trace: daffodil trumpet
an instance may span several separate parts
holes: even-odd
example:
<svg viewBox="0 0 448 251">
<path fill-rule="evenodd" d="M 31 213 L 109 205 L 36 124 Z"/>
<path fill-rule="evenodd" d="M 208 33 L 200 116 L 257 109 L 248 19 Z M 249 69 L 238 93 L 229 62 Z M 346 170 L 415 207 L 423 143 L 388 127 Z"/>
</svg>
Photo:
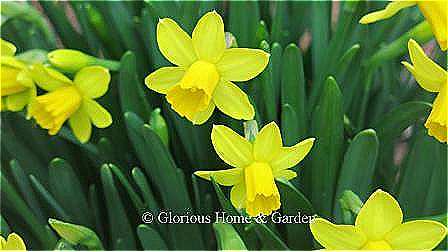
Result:
<svg viewBox="0 0 448 251">
<path fill-rule="evenodd" d="M 226 126 L 220 125 L 215 125 L 212 130 L 211 137 L 214 148 L 217 153 L 222 160 L 235 168 L 217 171 L 196 171 L 195 175 L 210 181 L 212 176 L 218 184 L 225 186 L 232 186 L 230 197 L 232 203 L 235 208 L 245 208 L 247 212 L 250 216 L 256 216 L 260 214 L 269 215 L 274 211 L 280 208 L 280 195 L 277 187 L 275 183 L 277 179 L 289 180 L 297 176 L 296 172 L 289 169 L 299 163 L 308 153 L 311 149 L 315 138 L 309 138 L 291 147 L 284 147 L 282 141 L 279 129 L 275 122 L 271 122 L 262 128 L 256 136 L 253 143 L 239 135 Z"/>
<path fill-rule="evenodd" d="M 411 39 L 408 44 L 409 52 L 412 64 L 406 62 L 402 62 L 405 67 L 411 72 L 420 86 L 427 91 L 438 93 L 433 103 L 431 112 L 425 123 L 425 126 L 428 130 L 428 134 L 443 143 L 447 142 L 448 129 L 447 128 L 447 120 L 448 106 L 447 99 L 448 91 L 447 87 L 448 83 L 447 77 L 448 75 L 447 71 L 435 63 L 428 57 L 424 53 L 423 49 L 419 46 L 417 42 Z"/>
<path fill-rule="evenodd" d="M 108 70 L 100 66 L 89 66 L 81 69 L 75 76 L 73 81 L 61 73 L 53 69 L 38 64 L 31 67 L 32 75 L 38 86 L 47 91 L 48 93 L 38 96 L 34 100 L 29 114 L 35 119 L 38 125 L 47 130 L 50 135 L 55 135 L 67 120 L 74 134 L 79 141 L 83 143 L 87 142 L 91 136 L 92 124 L 99 128 L 104 128 L 109 126 L 112 122 L 112 118 L 108 111 L 94 100 L 104 95 L 108 89 L 110 78 Z"/>
<path fill-rule="evenodd" d="M 446 237 L 447 229 L 444 225 L 438 222 L 429 220 L 416 220 L 403 223 L 403 216 L 402 211 L 398 203 L 391 195 L 384 191 L 378 189 L 370 196 L 359 212 L 355 221 L 355 225 L 336 225 L 327 220 L 320 218 L 314 219 L 310 224 L 310 228 L 314 237 L 322 246 L 328 250 L 432 250 Z"/>
<path fill-rule="evenodd" d="M 232 82 L 237 81 L 247 81 L 255 77 L 262 72 L 268 63 L 269 55 L 260 49 L 232 48 L 226 48 L 223 18 L 216 12 L 212 11 L 205 14 L 198 22 L 191 37 L 173 20 L 169 18 L 160 19 L 157 26 L 157 42 L 161 53 L 177 67 L 164 67 L 157 70 L 146 77 L 145 82 L 148 88 L 165 95 L 168 102 L 171 106 L 180 116 L 185 117 L 194 124 L 203 124 L 209 119 L 216 107 L 231 118 L 249 120 L 254 117 L 255 111 L 246 94 Z"/>
<path fill-rule="evenodd" d="M 419 0 L 415 1 L 401 0 L 394 0 L 385 7 L 385 9 L 368 14 L 361 18 L 359 22 L 363 24 L 366 24 L 378 21 L 384 19 L 390 18 L 402 9 L 412 6 L 417 5 L 420 10 L 425 18 L 430 24 L 432 28 L 433 33 L 437 40 L 442 50 L 447 50 L 447 46 L 448 44 L 447 39 L 448 35 L 447 31 L 448 21 L 448 7 L 447 5 L 448 1 L 444 0 Z"/>
</svg>

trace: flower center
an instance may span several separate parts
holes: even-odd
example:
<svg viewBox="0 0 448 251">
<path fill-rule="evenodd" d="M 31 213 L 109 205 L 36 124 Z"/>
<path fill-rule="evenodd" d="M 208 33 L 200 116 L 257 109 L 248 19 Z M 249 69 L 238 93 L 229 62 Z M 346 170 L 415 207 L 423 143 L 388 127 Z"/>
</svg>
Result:
<svg viewBox="0 0 448 251">
<path fill-rule="evenodd" d="M 44 95 L 36 97 L 31 107 L 31 115 L 41 127 L 49 130 L 49 134 L 52 135 L 56 134 L 62 126 L 65 121 L 75 112 L 79 109 L 82 99 L 81 95 L 77 88 L 73 86 L 64 86 L 59 88 Z"/>
<path fill-rule="evenodd" d="M 448 81 L 442 87 L 435 100 L 430 114 L 426 122 L 425 121 L 425 126 L 428 130 L 428 134 L 435 137 L 442 142 L 447 142 L 447 136 L 448 132 L 447 127 L 447 110 L 448 104 L 447 100 L 448 90 L 447 85 L 448 87 Z"/>
<path fill-rule="evenodd" d="M 256 216 L 262 213 L 265 215 L 270 215 L 272 211 L 276 210 L 280 208 L 280 196 L 274 180 L 271 167 L 267 163 L 263 162 L 255 162 L 248 166 L 244 170 L 245 175 L 246 193 L 246 206 L 248 214 L 252 216 Z"/>
<path fill-rule="evenodd" d="M 17 80 L 17 76 L 21 69 L 18 69 L 6 66 L 2 66 L 1 69 L 1 96 L 6 96 L 18 93 L 23 91 L 27 89 L 27 87 L 20 84 Z"/>
<path fill-rule="evenodd" d="M 191 119 L 195 113 L 206 110 L 212 98 L 216 86 L 220 78 L 215 65 L 205 61 L 197 61 L 189 67 L 184 76 L 180 81 L 167 92 L 167 100 L 175 111 L 181 115 Z"/>
<path fill-rule="evenodd" d="M 393 250 L 391 246 L 386 241 L 382 240 L 378 241 L 368 241 L 366 245 L 361 249 L 363 250 Z"/>
</svg>

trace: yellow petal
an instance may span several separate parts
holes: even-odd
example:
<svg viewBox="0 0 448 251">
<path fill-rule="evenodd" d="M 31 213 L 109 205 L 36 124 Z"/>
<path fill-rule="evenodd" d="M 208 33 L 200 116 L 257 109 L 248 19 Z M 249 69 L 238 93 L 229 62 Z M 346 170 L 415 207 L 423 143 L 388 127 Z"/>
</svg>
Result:
<svg viewBox="0 0 448 251">
<path fill-rule="evenodd" d="M 193 32 L 192 37 L 193 44 L 197 55 L 199 59 L 207 61 L 211 63 L 216 63 L 221 57 L 226 47 L 225 41 L 224 24 L 222 18 L 216 11 L 212 11 L 205 14 L 198 22 Z"/>
<path fill-rule="evenodd" d="M 407 222 L 396 227 L 389 233 L 386 236 L 386 241 L 391 245 L 394 250 L 432 250 L 446 237 L 447 231 L 446 227 L 444 225 L 434 221 L 424 220 L 417 220 L 413 221 Z"/>
<path fill-rule="evenodd" d="M 254 144 L 254 156 L 255 160 L 257 160 L 269 162 L 277 155 L 280 150 L 282 146 L 282 140 L 280 130 L 275 122 L 271 122 L 262 128 L 256 137 Z"/>
<path fill-rule="evenodd" d="M 367 242 L 367 237 L 363 234 L 361 230 L 351 225 L 336 225 L 326 220 L 321 218 L 317 218 L 310 223 L 310 228 L 312 233 L 314 237 L 321 245 L 327 249 L 334 250 L 353 250 L 360 249 Z"/>
<path fill-rule="evenodd" d="M 281 170 L 274 173 L 273 174 L 276 179 L 279 179 L 290 180 L 296 177 L 297 175 L 297 173 L 296 172 L 289 169 L 283 169 L 285 170 Z"/>
<path fill-rule="evenodd" d="M 16 47 L 11 43 L 2 39 L 1 40 L 1 56 L 12 56 L 14 55 L 16 51 Z"/>
<path fill-rule="evenodd" d="M 89 66 L 83 68 L 76 74 L 74 79 L 74 83 L 82 92 L 85 97 L 90 98 L 97 98 L 102 96 L 108 91 L 109 84 L 111 77 L 109 71 L 105 68 L 101 66 Z"/>
<path fill-rule="evenodd" d="M 194 49 L 192 41 L 190 37 L 185 31 L 181 29 L 175 21 L 169 18 L 164 18 L 159 20 L 157 27 L 157 42 L 160 50 L 163 55 L 172 63 L 179 66 L 184 66 L 186 67 L 193 63 L 197 58 Z"/>
<path fill-rule="evenodd" d="M 269 61 L 269 54 L 263 51 L 258 49 L 236 48 L 225 49 L 223 56 L 217 63 L 217 67 L 220 74 L 221 78 L 230 81 L 246 81 L 251 79 L 255 77 L 263 71 L 267 65 Z"/>
<path fill-rule="evenodd" d="M 408 43 L 408 47 L 411 60 L 413 64 L 413 66 L 406 62 L 402 62 L 406 67 L 413 75 L 422 88 L 428 91 L 433 92 L 438 92 L 447 79 L 447 72 L 428 57 L 427 57 L 422 49 L 417 42 L 411 39 Z"/>
<path fill-rule="evenodd" d="M 356 219 L 355 226 L 359 227 L 367 236 L 371 240 L 380 240 L 384 239 L 385 235 L 395 227 L 401 224 L 403 217 L 401 209 L 397 201 L 388 193 L 378 189 L 372 194 L 360 210 L 360 211 Z"/>
<path fill-rule="evenodd" d="M 239 135 L 229 128 L 223 125 L 214 125 L 212 131 L 211 135 L 212 143 L 216 152 L 223 161 L 232 166 L 237 167 L 245 167 L 253 161 L 252 154 L 252 144 L 244 138 Z"/>
<path fill-rule="evenodd" d="M 4 250 L 26 250 L 26 247 L 24 242 L 20 236 L 14 233 L 12 233 L 8 235 L 8 236 Z M 2 249 L 3 251 L 3 246 Z"/>
<path fill-rule="evenodd" d="M 30 67 L 30 72 L 33 79 L 37 84 L 38 86 L 47 91 L 52 91 L 63 85 L 69 85 L 73 84 L 71 80 L 61 73 L 53 69 L 44 66 L 40 64 L 35 64 Z"/>
<path fill-rule="evenodd" d="M 90 120 L 88 115 L 86 111 L 81 107 L 79 110 L 72 114 L 70 118 L 69 119 L 69 124 L 73 132 L 73 133 L 76 137 L 81 143 L 85 143 L 89 141 L 91 134 L 92 128 Z"/>
<path fill-rule="evenodd" d="M 230 193 L 230 198 L 232 205 L 236 208 L 245 208 L 245 204 L 246 194 L 244 181 L 233 186 Z"/>
<path fill-rule="evenodd" d="M 311 149 L 313 145 L 315 138 L 309 138 L 302 141 L 291 147 L 282 147 L 276 156 L 272 159 L 271 164 L 274 174 L 274 178 L 282 170 L 292 167 L 298 164 L 308 153 Z"/>
<path fill-rule="evenodd" d="M 103 107 L 95 101 L 91 99 L 84 98 L 83 104 L 86 112 L 88 115 L 92 123 L 98 128 L 105 128 L 111 125 L 112 123 L 112 117 L 110 113 Z"/>
<path fill-rule="evenodd" d="M 428 22 L 431 24 L 432 30 L 442 50 L 447 50 L 448 41 L 447 39 L 448 33 L 447 29 L 448 23 L 447 24 L 448 18 L 448 14 L 447 1 L 443 0 L 429 1 L 424 0 L 422 1 L 417 1 L 417 4 L 420 10 L 423 14 Z"/>
<path fill-rule="evenodd" d="M 28 90 L 26 90 L 6 97 L 5 98 L 4 96 L 5 100 L 6 109 L 10 111 L 16 111 L 14 112 L 20 111 L 29 103 L 30 99 L 30 91 Z"/>
<path fill-rule="evenodd" d="M 442 87 L 435 100 L 432 106 L 431 112 L 428 118 L 425 123 L 425 126 L 428 130 L 428 134 L 435 137 L 438 140 L 443 143 L 447 142 L 448 133 L 447 126 L 448 125 L 447 121 L 448 93 L 448 81 Z"/>
<path fill-rule="evenodd" d="M 6 241 L 1 235 L 0 238 L 0 246 L 2 250 L 4 250 L 6 246 Z"/>
<path fill-rule="evenodd" d="M 215 104 L 212 102 L 210 102 L 209 105 L 206 110 L 195 113 L 189 120 L 195 125 L 200 125 L 206 122 L 212 115 L 215 108 Z"/>
<path fill-rule="evenodd" d="M 169 89 L 181 80 L 185 73 L 184 69 L 180 67 L 163 67 L 153 72 L 145 78 L 145 83 L 147 87 L 159 93 L 165 94 Z"/>
<path fill-rule="evenodd" d="M 389 3 L 385 8 L 386 9 L 370 13 L 362 17 L 359 22 L 362 24 L 366 24 L 375 22 L 381 20 L 386 19 L 391 17 L 401 10 L 401 9 L 409 7 L 415 5 L 416 3 L 415 1 L 399 0 L 398 1 L 394 1 Z"/>
<path fill-rule="evenodd" d="M 243 177 L 243 169 L 241 168 L 233 168 L 231 169 L 215 171 L 197 171 L 193 173 L 198 176 L 207 180 L 211 180 L 212 176 L 216 182 L 221 185 L 226 186 L 232 186 L 238 183 L 240 183 Z"/>
<path fill-rule="evenodd" d="M 216 87 L 215 91 L 213 95 L 213 101 L 220 111 L 221 110 L 225 114 L 233 118 L 238 120 L 242 119 L 247 120 L 251 120 L 255 115 L 255 111 L 246 94 L 237 86 L 231 82 L 227 81 L 221 81 Z"/>
</svg>

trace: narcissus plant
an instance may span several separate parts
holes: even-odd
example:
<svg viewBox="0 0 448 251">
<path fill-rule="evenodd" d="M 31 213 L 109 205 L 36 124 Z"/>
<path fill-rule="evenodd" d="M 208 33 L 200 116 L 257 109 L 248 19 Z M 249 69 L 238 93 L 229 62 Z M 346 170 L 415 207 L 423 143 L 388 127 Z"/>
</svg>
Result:
<svg viewBox="0 0 448 251">
<path fill-rule="evenodd" d="M 447 228 L 442 224 L 435 221 L 427 220 L 416 220 L 403 223 L 403 216 L 402 211 L 397 201 L 388 193 L 378 189 L 368 199 L 359 212 L 354 225 L 336 225 L 324 219 L 320 218 L 313 220 L 310 224 L 311 231 L 315 239 L 324 247 L 331 250 L 430 250 L 435 248 L 445 237 L 447 233 Z"/>
<path fill-rule="evenodd" d="M 9 234 L 6 240 L 1 236 L 0 235 L 1 248 L 0 250 L 11 250 L 22 251 L 26 251 L 26 247 L 24 242 L 20 236 L 15 233 L 10 233 L 12 234 Z"/>
<path fill-rule="evenodd" d="M 425 126 L 428 130 L 428 134 L 434 137 L 442 143 L 446 143 L 448 134 L 447 125 L 447 121 L 448 105 L 447 100 L 448 90 L 447 86 L 448 84 L 447 71 L 435 63 L 429 58 L 425 54 L 422 48 L 418 44 L 417 42 L 411 39 L 408 44 L 409 52 L 412 64 L 406 62 L 402 62 L 413 75 L 421 87 L 430 92 L 438 92 L 437 96 L 433 104 L 431 112 L 425 123 Z"/>
<path fill-rule="evenodd" d="M 263 71 L 269 62 L 269 55 L 260 49 L 234 48 L 226 48 L 223 20 L 217 12 L 213 11 L 205 14 L 198 22 L 191 37 L 179 27 L 175 21 L 169 18 L 160 19 L 157 26 L 157 43 L 162 54 L 177 67 L 164 67 L 157 70 L 146 77 L 145 82 L 150 89 L 166 95 L 166 99 L 173 109 L 181 116 L 185 117 L 194 124 L 201 124 L 207 121 L 216 107 L 231 118 L 248 120 L 252 119 L 255 113 L 252 105 L 249 101 L 248 96 L 231 81 L 247 81 L 255 77 Z"/>
<path fill-rule="evenodd" d="M 215 150 L 221 159 L 228 164 L 234 167 L 230 169 L 217 171 L 198 171 L 194 174 L 210 181 L 212 176 L 219 184 L 226 186 L 232 186 L 230 197 L 233 206 L 237 208 L 246 208 L 247 213 L 251 216 L 256 216 L 260 214 L 269 215 L 275 210 L 280 209 L 280 195 L 274 180 L 279 179 L 289 180 L 297 176 L 296 172 L 289 169 L 299 163 L 310 151 L 315 138 L 309 138 L 291 147 L 283 147 L 280 131 L 275 122 L 272 122 L 262 128 L 255 138 L 253 143 L 239 135 L 229 128 L 222 125 L 218 125 L 213 127 L 211 135 L 212 142 Z"/>
<path fill-rule="evenodd" d="M 442 50 L 447 50 L 447 42 L 448 10 L 447 5 L 448 1 L 444 0 L 427 1 L 425 0 L 410 1 L 406 0 L 395 0 L 388 4 L 384 10 L 373 12 L 363 17 L 360 21 L 360 23 L 365 24 L 371 23 L 380 20 L 392 17 L 394 15 L 402 9 L 412 6 L 417 5 L 420 10 L 425 17 L 427 21 L 431 24 L 432 30 Z"/>
<path fill-rule="evenodd" d="M 36 82 L 38 86 L 49 92 L 35 98 L 30 111 L 31 115 L 36 121 L 38 125 L 47 130 L 50 135 L 55 135 L 67 120 L 74 134 L 79 141 L 83 143 L 87 142 L 91 136 L 92 124 L 99 128 L 104 128 L 110 126 L 112 122 L 112 118 L 109 112 L 94 100 L 104 95 L 108 89 L 110 78 L 109 72 L 106 68 L 99 66 L 91 66 L 83 68 L 76 74 L 73 81 L 57 71 L 40 65 L 34 65 L 31 70 L 33 78 Z"/>
<path fill-rule="evenodd" d="M 36 88 L 26 64 L 17 59 L 14 55 L 16 51 L 16 48 L 13 44 L 1 39 L 1 71 L 1 110 L 18 111 L 23 110 L 26 105 L 29 105 L 36 95 Z"/>
</svg>

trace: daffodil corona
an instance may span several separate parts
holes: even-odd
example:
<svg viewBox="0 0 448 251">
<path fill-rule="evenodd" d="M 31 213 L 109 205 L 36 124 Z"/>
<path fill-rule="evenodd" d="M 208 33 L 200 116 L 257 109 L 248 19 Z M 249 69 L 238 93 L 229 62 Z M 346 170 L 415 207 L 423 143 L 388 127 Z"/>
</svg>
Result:
<svg viewBox="0 0 448 251">
<path fill-rule="evenodd" d="M 27 68 L 27 65 L 16 58 L 14 56 L 16 49 L 14 45 L 2 39 L 1 42 L 1 66 L 0 70 L 1 78 L 1 110 L 18 111 L 22 110 L 27 105 L 29 105 L 36 95 L 36 88 L 34 83 Z"/>
<path fill-rule="evenodd" d="M 30 111 L 31 115 L 42 128 L 47 129 L 50 135 L 55 135 L 67 120 L 75 136 L 83 143 L 87 142 L 90 138 L 92 127 L 92 123 L 99 128 L 104 128 L 109 126 L 112 122 L 112 118 L 108 111 L 92 99 L 98 98 L 104 95 L 108 89 L 110 78 L 108 70 L 100 66 L 91 66 L 83 68 L 76 74 L 73 81 L 57 71 L 40 65 L 33 65 L 31 70 L 33 78 L 36 82 L 38 86 L 49 92 L 35 98 Z"/>
<path fill-rule="evenodd" d="M 6 240 L 1 236 L 0 237 L 0 241 L 1 243 L 0 248 L 1 246 L 0 250 L 9 250 L 22 251 L 26 251 L 26 247 L 24 242 L 20 236 L 15 233 L 10 233 L 12 234 L 9 234 Z"/>
<path fill-rule="evenodd" d="M 411 39 L 408 44 L 408 47 L 412 65 L 406 62 L 402 62 L 413 75 L 422 88 L 430 92 L 438 92 L 437 96 L 435 100 L 430 114 L 425 123 L 425 126 L 428 130 L 428 134 L 434 137 L 442 143 L 446 143 L 448 134 L 447 125 L 447 121 L 448 105 L 447 100 L 448 90 L 447 86 L 448 84 L 447 71 L 442 68 L 427 57 L 422 49 L 417 42 Z"/>
<path fill-rule="evenodd" d="M 395 0 L 388 4 L 384 10 L 374 12 L 367 15 L 363 17 L 360 21 L 360 23 L 365 24 L 371 23 L 380 20 L 392 17 L 394 15 L 402 9 L 412 6 L 417 5 L 422 13 L 430 24 L 433 32 L 442 50 L 446 50 L 448 44 L 447 40 L 448 34 L 447 35 L 448 17 L 447 0 L 419 0 L 415 1 L 401 0 Z"/>
<path fill-rule="evenodd" d="M 310 225 L 311 231 L 315 239 L 325 248 L 331 250 L 430 250 L 435 248 L 445 237 L 447 233 L 447 228 L 443 225 L 435 221 L 427 220 L 416 220 L 403 223 L 403 215 L 400 207 L 397 201 L 388 193 L 378 189 L 369 198 L 360 210 L 354 225 L 336 225 L 324 219 L 320 218 L 313 220 Z"/>
<path fill-rule="evenodd" d="M 160 19 L 157 28 L 157 41 L 161 52 L 169 61 L 178 66 L 160 68 L 146 77 L 145 82 L 150 89 L 166 95 L 167 101 L 178 114 L 190 120 L 194 124 L 201 124 L 207 121 L 216 107 L 224 113 L 236 119 L 251 120 L 255 115 L 254 109 L 245 93 L 231 81 L 247 81 L 253 78 L 263 71 L 269 61 L 269 55 L 260 49 L 234 48 L 226 48 L 225 40 L 224 25 L 222 18 L 217 12 L 213 11 L 205 14 L 198 22 L 191 37 L 179 27 L 177 23 L 169 18 Z"/>
<path fill-rule="evenodd" d="M 271 122 L 260 130 L 255 139 L 253 144 L 227 127 L 222 125 L 218 125 L 213 127 L 211 135 L 212 142 L 215 150 L 221 159 L 228 164 L 234 167 L 230 169 L 217 171 L 198 171 L 194 174 L 210 181 L 212 176 L 216 182 L 225 186 L 233 186 L 231 191 L 230 198 L 233 205 L 237 208 L 246 208 L 247 213 L 252 216 L 256 216 L 260 214 L 269 215 L 275 210 L 280 209 L 280 195 L 275 182 L 276 179 L 282 179 L 289 180 L 296 177 L 296 173 L 289 169 L 301 161 L 309 152 L 314 142 L 314 138 L 307 139 L 291 147 L 282 147 L 282 140 L 279 129 L 275 122 Z"/>
</svg>

